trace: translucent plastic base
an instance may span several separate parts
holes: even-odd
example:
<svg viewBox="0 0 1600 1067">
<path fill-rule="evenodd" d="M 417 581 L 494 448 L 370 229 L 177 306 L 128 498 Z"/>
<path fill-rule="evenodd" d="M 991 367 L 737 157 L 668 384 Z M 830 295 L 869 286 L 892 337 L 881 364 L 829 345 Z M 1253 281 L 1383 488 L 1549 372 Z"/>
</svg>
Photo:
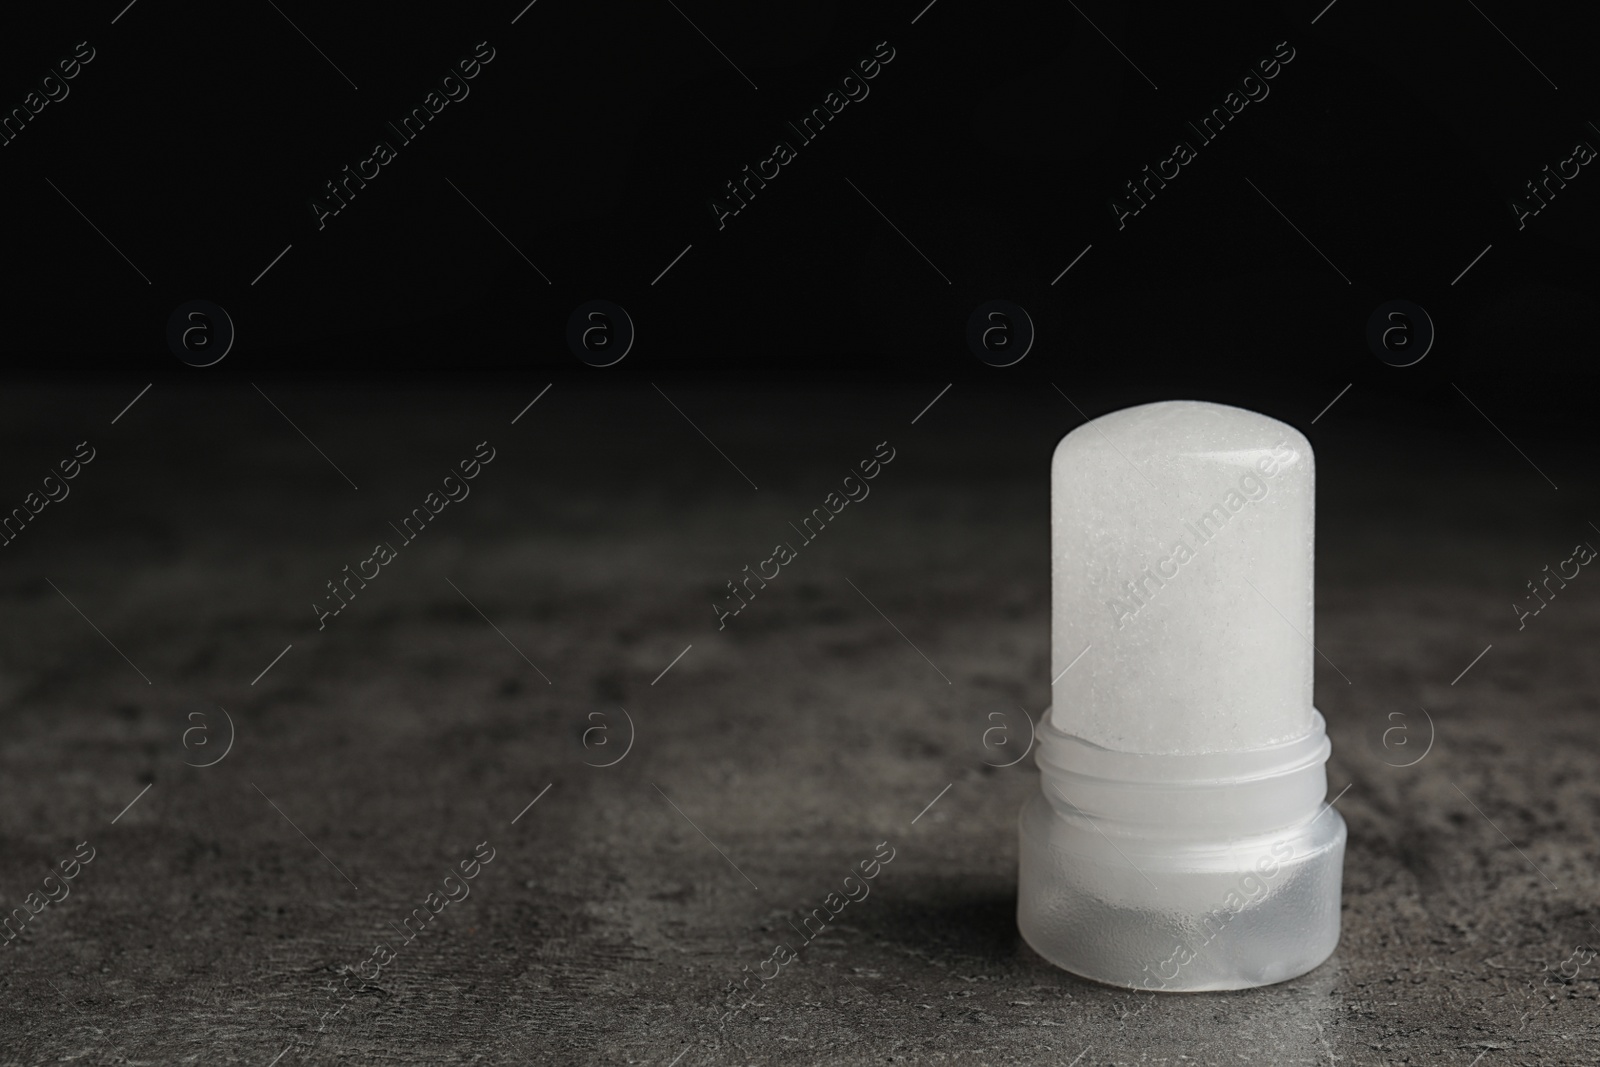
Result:
<svg viewBox="0 0 1600 1067">
<path fill-rule="evenodd" d="M 1330 956 L 1339 940 L 1342 867 L 1347 828 L 1331 806 L 1305 824 L 1257 837 L 1178 847 L 1111 835 L 1082 821 L 1062 818 L 1041 794 L 1030 799 L 1021 814 L 1018 926 L 1026 942 L 1045 959 L 1080 976 L 1115 986 L 1162 991 L 1197 991 L 1248 988 L 1284 981 L 1312 970 Z"/>
</svg>

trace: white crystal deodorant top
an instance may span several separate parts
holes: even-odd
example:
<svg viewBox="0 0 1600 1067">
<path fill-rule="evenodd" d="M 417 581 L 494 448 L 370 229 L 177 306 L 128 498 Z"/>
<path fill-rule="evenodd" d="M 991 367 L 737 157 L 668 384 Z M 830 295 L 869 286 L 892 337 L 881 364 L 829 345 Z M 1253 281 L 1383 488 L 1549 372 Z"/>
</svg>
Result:
<svg viewBox="0 0 1600 1067">
<path fill-rule="evenodd" d="M 1052 462 L 1052 721 L 1058 729 L 1107 749 L 1145 754 L 1195 754 L 1253 749 L 1302 737 L 1312 728 L 1313 655 L 1314 461 L 1305 436 L 1283 422 L 1243 409 L 1208 402 L 1168 401 L 1116 411 L 1074 429 L 1057 445 Z"/>
</svg>

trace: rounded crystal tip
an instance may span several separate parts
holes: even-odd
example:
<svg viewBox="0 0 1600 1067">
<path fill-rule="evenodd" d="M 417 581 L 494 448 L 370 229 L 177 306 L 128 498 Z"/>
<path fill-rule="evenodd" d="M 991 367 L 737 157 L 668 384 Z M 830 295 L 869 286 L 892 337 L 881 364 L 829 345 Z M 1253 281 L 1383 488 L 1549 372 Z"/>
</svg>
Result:
<svg viewBox="0 0 1600 1067">
<path fill-rule="evenodd" d="M 1053 704 L 1059 728 L 1112 750 L 1154 754 L 1194 754 L 1252 749 L 1301 737 L 1312 727 L 1314 506 L 1314 462 L 1310 444 L 1295 428 L 1258 413 L 1215 403 L 1170 400 L 1109 413 L 1073 430 L 1057 445 L 1052 462 Z"/>
</svg>

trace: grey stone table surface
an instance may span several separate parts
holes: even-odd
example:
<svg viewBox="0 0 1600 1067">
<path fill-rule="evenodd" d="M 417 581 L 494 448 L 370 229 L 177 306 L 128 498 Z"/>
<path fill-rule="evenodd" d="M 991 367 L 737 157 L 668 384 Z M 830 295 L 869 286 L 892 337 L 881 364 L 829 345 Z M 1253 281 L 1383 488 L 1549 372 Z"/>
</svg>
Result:
<svg viewBox="0 0 1600 1067">
<path fill-rule="evenodd" d="M 943 383 L 820 392 L 515 384 L 470 393 L 260 382 L 191 389 L 161 382 L 118 417 L 138 388 L 12 387 L 3 396 L 4 506 L 18 505 L 85 440 L 95 458 L 1 550 L 0 901 L 7 912 L 64 890 L 0 950 L 0 1064 L 867 1064 L 1592 1064 L 1600 1060 L 1597 876 L 1596 659 L 1600 588 L 1585 572 L 1520 629 L 1511 603 L 1595 531 L 1587 448 L 1499 433 L 1463 403 L 1431 421 L 1403 417 L 1358 388 L 1308 428 L 1332 389 L 1262 410 L 1309 429 L 1319 461 L 1317 696 L 1335 745 L 1328 781 L 1349 829 L 1341 946 L 1322 968 L 1270 989 L 1143 997 L 1079 980 L 1039 959 L 1015 933 L 1016 813 L 1039 784 L 1030 760 L 999 770 L 982 737 L 1006 713 L 1015 753 L 1049 695 L 1048 455 L 1082 418 L 1140 398 L 953 389 L 918 416 Z M 895 456 L 857 501 L 720 631 L 712 602 L 883 441 Z M 735 1015 L 729 994 L 861 860 L 894 850 L 872 885 Z M 409 544 L 392 527 L 487 441 L 494 458 Z M 381 541 L 395 556 L 319 630 L 327 583 L 364 564 Z M 401 920 L 432 902 L 439 914 L 408 941 Z M 71 882 L 45 879 L 88 844 Z"/>
</svg>

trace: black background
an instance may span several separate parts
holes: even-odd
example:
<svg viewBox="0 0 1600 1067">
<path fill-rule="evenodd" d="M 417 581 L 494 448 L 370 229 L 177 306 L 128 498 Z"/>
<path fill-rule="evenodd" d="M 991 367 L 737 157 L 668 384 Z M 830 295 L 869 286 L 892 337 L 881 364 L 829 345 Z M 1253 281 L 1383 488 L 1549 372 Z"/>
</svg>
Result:
<svg viewBox="0 0 1600 1067">
<path fill-rule="evenodd" d="M 1588 46 L 1576 27 L 1497 5 L 1336 3 L 1317 19 L 1319 3 L 1146 7 L 899 2 L 882 4 L 581 3 L 539 0 L 512 25 L 521 5 L 307 9 L 140 0 L 117 19 L 121 0 L 9 14 L 0 52 L 6 109 L 85 38 L 98 55 L 0 156 L 6 205 L 6 341 L 13 376 L 187 381 L 282 376 L 363 381 L 735 381 L 1047 383 L 1233 400 L 1293 397 L 1309 417 L 1350 381 L 1353 401 L 1467 411 L 1450 382 L 1503 418 L 1512 438 L 1541 428 L 1508 404 L 1585 405 L 1592 383 L 1593 196 L 1587 169 L 1519 233 L 1508 199 L 1593 132 Z M 706 203 L 883 39 L 896 56 L 813 144 L 721 231 Z M 1296 56 L 1231 126 L 1120 232 L 1107 200 L 1167 154 L 1182 122 L 1218 105 L 1234 81 L 1286 39 Z M 307 201 L 350 164 L 482 39 L 497 56 L 428 129 L 319 232 Z M 187 368 L 166 348 L 165 321 L 175 306 L 198 297 L 226 307 L 239 332 L 233 352 L 215 368 Z M 993 297 L 1021 303 L 1039 328 L 1033 352 L 1012 368 L 985 366 L 963 342 L 968 313 Z M 1398 297 L 1427 308 L 1439 338 L 1423 363 L 1398 370 L 1376 360 L 1362 336 L 1372 308 Z M 563 341 L 568 313 L 594 297 L 626 307 L 640 338 L 624 362 L 587 368 Z M 64 193 L 138 268 L 131 267 L 62 197 Z"/>
</svg>

